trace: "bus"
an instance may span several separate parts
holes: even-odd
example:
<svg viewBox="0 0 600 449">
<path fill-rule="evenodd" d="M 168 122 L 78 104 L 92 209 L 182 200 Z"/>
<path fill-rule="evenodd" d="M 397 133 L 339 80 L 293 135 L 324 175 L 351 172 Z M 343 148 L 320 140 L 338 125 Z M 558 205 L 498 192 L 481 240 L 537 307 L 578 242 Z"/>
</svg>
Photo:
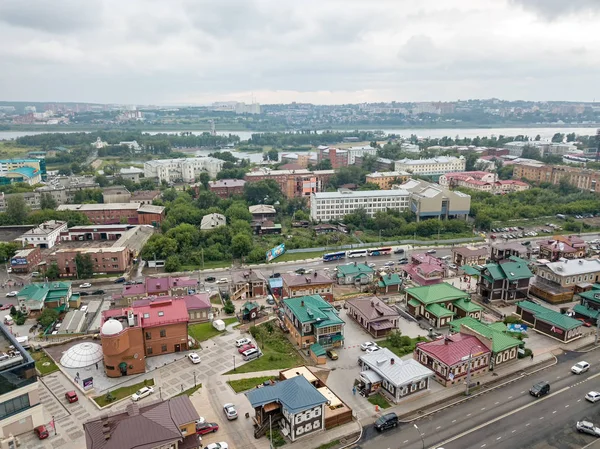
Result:
<svg viewBox="0 0 600 449">
<path fill-rule="evenodd" d="M 347 251 L 346 253 L 346 257 L 350 258 L 357 257 L 366 257 L 367 255 L 367 250 L 354 250 L 352 251 Z"/>
<path fill-rule="evenodd" d="M 344 251 L 340 251 L 342 252 L 328 253 L 323 255 L 323 261 L 326 262 L 338 260 L 342 259 L 346 257 L 346 252 Z"/>
<path fill-rule="evenodd" d="M 388 255 L 392 253 L 392 248 L 390 247 L 384 247 L 386 248 L 381 248 L 371 249 L 367 250 L 367 254 L 370 256 L 375 256 Z"/>
</svg>

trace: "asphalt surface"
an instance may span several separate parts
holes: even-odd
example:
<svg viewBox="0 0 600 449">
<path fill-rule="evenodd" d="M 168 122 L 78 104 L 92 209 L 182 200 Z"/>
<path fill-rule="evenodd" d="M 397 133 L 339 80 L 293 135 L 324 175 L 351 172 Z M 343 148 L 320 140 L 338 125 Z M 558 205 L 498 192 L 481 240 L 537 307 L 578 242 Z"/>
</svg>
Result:
<svg viewBox="0 0 600 449">
<path fill-rule="evenodd" d="M 455 449 L 486 448 L 534 449 L 549 448 L 564 449 L 581 448 L 595 440 L 592 436 L 578 433 L 575 428 L 576 421 L 584 418 L 600 425 L 600 402 L 593 404 L 583 398 L 588 391 L 600 390 L 600 350 L 585 354 L 571 352 L 560 356 L 557 365 L 427 417 L 408 423 L 401 424 L 398 428 L 380 434 L 370 425 L 365 427 L 363 437 L 359 443 L 359 448 L 381 449 L 404 448 L 412 449 L 433 448 Z M 551 394 L 538 399 L 527 393 L 533 384 L 543 380 L 551 383 Z M 571 374 L 570 367 L 580 360 L 586 360 L 592 365 L 589 371 L 581 375 Z"/>
</svg>

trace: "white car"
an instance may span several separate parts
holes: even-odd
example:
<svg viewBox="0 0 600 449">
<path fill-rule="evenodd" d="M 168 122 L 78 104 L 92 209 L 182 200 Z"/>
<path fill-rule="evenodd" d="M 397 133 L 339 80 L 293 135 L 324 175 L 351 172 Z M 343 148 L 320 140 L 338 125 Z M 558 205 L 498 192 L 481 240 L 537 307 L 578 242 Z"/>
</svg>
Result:
<svg viewBox="0 0 600 449">
<path fill-rule="evenodd" d="M 600 400 L 600 393 L 595 391 L 590 391 L 585 395 L 585 399 L 589 401 L 590 402 L 594 403 Z"/>
<path fill-rule="evenodd" d="M 235 345 L 238 348 L 252 343 L 252 341 L 250 339 L 246 338 L 243 338 L 236 340 Z"/>
<path fill-rule="evenodd" d="M 92 284 L 90 283 L 84 283 L 80 285 L 79 284 L 79 288 L 88 288 L 92 287 Z"/>
<path fill-rule="evenodd" d="M 193 364 L 197 364 L 201 362 L 200 356 L 196 353 L 192 353 L 188 354 L 188 357 Z"/>
<path fill-rule="evenodd" d="M 6 297 L 14 297 L 18 295 L 18 291 L 12 291 L 8 293 L 7 292 Z"/>
<path fill-rule="evenodd" d="M 206 446 L 205 445 L 205 449 L 228 449 L 228 444 L 225 442 L 220 442 L 216 443 L 213 443 Z"/>
<path fill-rule="evenodd" d="M 376 264 L 371 262 L 372 263 L 368 263 L 368 267 L 373 268 L 377 265 Z"/>
<path fill-rule="evenodd" d="M 597 427 L 592 423 L 588 421 L 580 421 L 576 423 L 576 429 L 581 433 L 586 433 L 595 436 L 600 436 L 600 428 Z"/>
<path fill-rule="evenodd" d="M 362 351 L 366 351 L 369 347 L 374 346 L 376 346 L 377 345 L 373 342 L 368 341 L 366 342 L 362 343 L 360 347 Z"/>
<path fill-rule="evenodd" d="M 589 370 L 590 366 L 589 362 L 581 361 L 571 367 L 571 372 L 575 374 L 581 374 Z"/>
<path fill-rule="evenodd" d="M 236 409 L 235 408 L 234 404 L 230 403 L 228 403 L 223 406 L 223 410 L 228 420 L 233 420 L 238 418 L 238 414 Z"/>
<path fill-rule="evenodd" d="M 10 267 L 7 268 L 7 273 L 12 273 L 12 268 Z"/>
<path fill-rule="evenodd" d="M 375 344 L 375 345 L 369 347 L 366 351 L 367 354 L 374 352 L 375 352 L 381 349 L 378 345 Z"/>
<path fill-rule="evenodd" d="M 201 425 L 205 423 L 206 421 L 204 417 L 198 417 L 200 418 L 195 421 L 196 426 L 197 425 Z"/>
<path fill-rule="evenodd" d="M 148 396 L 153 393 L 154 393 L 154 391 L 153 387 L 149 386 L 148 387 L 144 387 L 139 390 L 130 397 L 134 401 L 139 401 L 139 400 Z"/>
</svg>

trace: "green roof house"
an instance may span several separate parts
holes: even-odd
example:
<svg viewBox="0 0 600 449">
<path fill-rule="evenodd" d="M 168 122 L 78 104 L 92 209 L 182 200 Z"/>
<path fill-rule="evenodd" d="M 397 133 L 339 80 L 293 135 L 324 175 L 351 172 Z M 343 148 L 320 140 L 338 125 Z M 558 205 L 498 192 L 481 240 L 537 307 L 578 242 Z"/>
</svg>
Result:
<svg viewBox="0 0 600 449">
<path fill-rule="evenodd" d="M 527 298 L 530 279 L 534 276 L 526 262 L 516 257 L 512 256 L 515 260 L 506 261 L 503 263 L 492 263 L 486 264 L 482 270 L 477 284 L 479 293 L 484 300 L 491 301 L 499 300 L 506 301 L 517 301 Z"/>
<path fill-rule="evenodd" d="M 326 349 L 334 347 L 342 347 L 344 340 L 344 328 L 345 322 L 340 318 L 336 309 L 319 295 L 288 298 L 283 301 L 283 308 L 285 316 L 285 323 L 290 332 L 290 335 L 299 347 L 305 349 L 309 348 L 312 344 L 317 343 Z"/>
<path fill-rule="evenodd" d="M 459 318 L 466 317 L 471 317 L 478 320 L 481 318 L 482 308 L 479 304 L 472 302 L 469 294 L 445 282 L 426 286 L 410 288 L 406 290 L 407 298 L 407 309 L 410 314 L 417 318 L 424 318 L 433 327 L 442 327 L 449 324 L 455 316 Z"/>
<path fill-rule="evenodd" d="M 396 273 L 389 273 L 381 276 L 377 284 L 377 293 L 399 293 L 403 282 L 402 278 Z"/>
<path fill-rule="evenodd" d="M 551 337 L 564 342 L 569 342 L 581 337 L 582 328 L 583 322 L 556 311 L 545 307 L 531 301 L 526 300 L 516 303 L 516 314 L 520 316 L 522 320 L 532 325 L 534 329 Z"/>
<path fill-rule="evenodd" d="M 337 280 L 339 285 L 363 285 L 370 284 L 374 278 L 374 269 L 363 263 L 356 263 L 337 266 Z"/>
<path fill-rule="evenodd" d="M 584 292 L 579 292 L 578 295 L 580 299 L 580 303 L 573 307 L 573 310 L 576 318 L 581 318 L 596 325 L 598 317 L 600 314 L 600 291 L 592 285 L 592 290 Z"/>
<path fill-rule="evenodd" d="M 60 313 L 69 310 L 69 302 L 72 296 L 71 282 L 49 282 L 47 283 L 38 283 L 28 285 L 19 291 L 17 298 L 20 311 L 27 314 L 31 312 L 40 312 L 46 307 L 54 309 Z"/>
</svg>

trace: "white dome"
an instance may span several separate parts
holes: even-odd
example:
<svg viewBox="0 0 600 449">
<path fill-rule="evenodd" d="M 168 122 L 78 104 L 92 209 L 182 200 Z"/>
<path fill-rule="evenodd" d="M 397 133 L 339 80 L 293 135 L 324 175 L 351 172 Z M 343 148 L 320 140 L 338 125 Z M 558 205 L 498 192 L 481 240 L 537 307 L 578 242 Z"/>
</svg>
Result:
<svg viewBox="0 0 600 449">
<path fill-rule="evenodd" d="M 101 333 L 108 336 L 117 334 L 123 330 L 123 325 L 118 320 L 114 319 L 111 318 L 104 323 L 101 329 Z"/>
<path fill-rule="evenodd" d="M 102 360 L 103 356 L 102 347 L 96 343 L 87 342 L 76 345 L 68 349 L 62 356 L 60 361 L 61 365 L 67 368 L 81 368 L 89 366 Z"/>
</svg>

